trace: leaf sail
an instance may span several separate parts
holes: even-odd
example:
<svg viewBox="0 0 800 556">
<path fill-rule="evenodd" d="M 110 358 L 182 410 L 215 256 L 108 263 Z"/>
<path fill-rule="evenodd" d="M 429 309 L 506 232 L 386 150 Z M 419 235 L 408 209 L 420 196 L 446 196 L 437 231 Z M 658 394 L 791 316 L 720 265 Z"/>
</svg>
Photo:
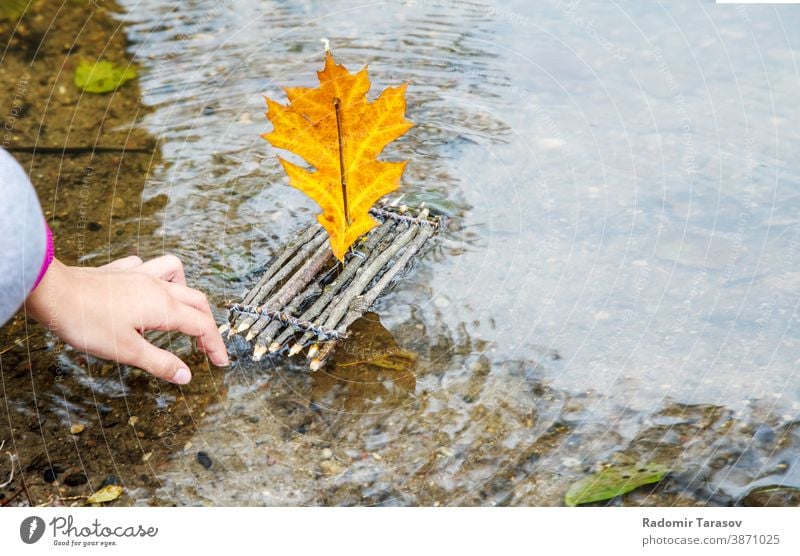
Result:
<svg viewBox="0 0 800 556">
<path fill-rule="evenodd" d="M 273 125 L 273 132 L 261 135 L 275 147 L 288 150 L 304 159 L 314 169 L 308 170 L 279 157 L 289 177 L 289 183 L 311 197 L 323 210 L 317 219 L 328 232 L 333 253 L 341 261 L 349 246 L 377 224 L 368 211 L 383 196 L 397 189 L 407 162 L 387 162 L 376 159 L 385 147 L 407 131 L 413 124 L 405 119 L 405 85 L 385 89 L 373 103 L 365 97 L 371 86 L 366 67 L 354 74 L 335 62 L 331 53 L 327 51 L 324 69 L 318 72 L 320 86 L 316 88 L 293 87 L 285 89 L 290 104 L 286 107 L 266 97 L 267 117 Z"/>
</svg>

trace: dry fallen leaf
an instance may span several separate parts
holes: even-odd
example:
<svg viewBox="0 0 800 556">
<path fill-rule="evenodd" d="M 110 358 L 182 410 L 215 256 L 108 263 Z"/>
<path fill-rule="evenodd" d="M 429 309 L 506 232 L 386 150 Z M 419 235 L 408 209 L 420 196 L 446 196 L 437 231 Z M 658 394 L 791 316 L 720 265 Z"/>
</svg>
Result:
<svg viewBox="0 0 800 556">
<path fill-rule="evenodd" d="M 117 499 L 122 494 L 123 490 L 122 486 L 112 484 L 104 487 L 97 491 L 87 498 L 86 504 L 98 504 L 112 501 Z"/>
<path fill-rule="evenodd" d="M 413 124 L 405 119 L 405 85 L 385 89 L 373 103 L 365 97 L 371 86 L 366 67 L 355 74 L 350 74 L 344 66 L 336 63 L 328 50 L 324 69 L 317 74 L 321 85 L 317 88 L 290 87 L 285 89 L 290 106 L 284 106 L 267 98 L 267 116 L 274 127 L 273 131 L 262 136 L 275 147 L 288 150 L 303 158 L 314 169 L 308 170 L 279 158 L 290 179 L 290 184 L 309 195 L 324 210 L 317 219 L 328 232 L 333 254 L 342 261 L 348 247 L 377 224 L 369 214 L 370 208 L 383 196 L 397 189 L 407 161 L 399 162 L 378 161 L 377 157 L 387 145 L 407 131 Z"/>
</svg>

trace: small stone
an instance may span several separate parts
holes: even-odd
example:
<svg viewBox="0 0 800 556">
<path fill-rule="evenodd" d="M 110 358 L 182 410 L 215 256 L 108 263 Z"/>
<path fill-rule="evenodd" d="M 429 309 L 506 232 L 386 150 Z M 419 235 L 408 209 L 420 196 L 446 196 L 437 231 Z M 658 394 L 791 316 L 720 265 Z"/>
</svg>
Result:
<svg viewBox="0 0 800 556">
<path fill-rule="evenodd" d="M 206 469 L 210 469 L 212 467 L 213 463 L 211 459 L 207 453 L 203 451 L 198 451 L 196 458 L 199 463 Z"/>
<path fill-rule="evenodd" d="M 259 422 L 260 420 L 259 416 L 255 415 L 252 415 L 248 417 L 248 421 L 253 424 L 255 424 Z"/>
<path fill-rule="evenodd" d="M 112 474 L 108 475 L 107 475 L 101 483 L 100 488 L 111 485 L 119 485 L 120 483 L 120 479 L 116 476 Z"/>
<path fill-rule="evenodd" d="M 338 475 L 344 472 L 346 468 L 334 460 L 330 459 L 329 460 L 325 460 L 320 463 L 320 468 L 323 473 L 329 475 Z"/>
<path fill-rule="evenodd" d="M 139 419 L 137 416 L 131 416 L 128 420 L 128 425 L 134 427 L 138 423 Z"/>
<path fill-rule="evenodd" d="M 152 457 L 153 453 L 151 450 L 150 452 L 145 453 L 142 457 L 142 461 L 145 462 L 149 460 Z"/>
<path fill-rule="evenodd" d="M 769 486 L 755 488 L 742 499 L 742 505 L 754 507 L 797 507 L 800 503 L 800 489 L 791 487 Z"/>
<path fill-rule="evenodd" d="M 113 209 L 119 211 L 124 209 L 126 205 L 125 201 L 119 196 L 114 196 L 112 203 L 112 205 Z"/>
<path fill-rule="evenodd" d="M 775 431 L 771 427 L 764 425 L 759 425 L 754 434 L 754 438 L 760 443 L 765 444 L 770 444 L 774 442 L 776 437 Z"/>
<path fill-rule="evenodd" d="M 379 461 L 383 459 L 381 455 L 377 453 L 373 453 L 371 454 L 374 459 Z"/>
<path fill-rule="evenodd" d="M 46 483 L 51 483 L 55 481 L 57 477 L 57 473 L 55 469 L 51 468 L 49 468 L 44 471 L 43 478 Z"/>
<path fill-rule="evenodd" d="M 73 424 L 70 428 L 70 432 L 71 434 L 76 435 L 82 433 L 85 429 L 85 425 L 81 424 Z"/>
<path fill-rule="evenodd" d="M 329 448 L 324 448 L 321 452 L 321 458 L 324 460 L 330 459 L 332 457 L 333 453 L 331 449 Z"/>
<path fill-rule="evenodd" d="M 184 446 L 184 451 L 188 451 L 192 446 L 192 442 L 191 441 L 187 441 Z"/>
<path fill-rule="evenodd" d="M 440 296 L 437 296 L 434 301 L 434 305 L 438 308 L 442 309 L 446 308 L 450 306 L 450 301 L 444 297 Z"/>
<path fill-rule="evenodd" d="M 87 483 L 88 480 L 85 474 L 78 472 L 72 473 L 66 476 L 62 481 L 67 485 L 73 487 L 79 486 Z"/>
</svg>

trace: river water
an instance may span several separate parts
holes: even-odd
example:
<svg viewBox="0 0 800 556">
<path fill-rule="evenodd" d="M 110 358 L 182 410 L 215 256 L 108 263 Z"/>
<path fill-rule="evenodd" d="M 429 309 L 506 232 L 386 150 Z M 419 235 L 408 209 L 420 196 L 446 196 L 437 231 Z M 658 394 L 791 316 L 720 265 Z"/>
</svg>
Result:
<svg viewBox="0 0 800 556">
<path fill-rule="evenodd" d="M 161 142 L 164 163 L 153 169 L 144 196 L 168 195 L 157 233 L 136 238 L 143 256 L 174 252 L 184 260 L 190 282 L 208 293 L 223 323 L 225 301 L 238 298 L 281 242 L 316 215 L 314 203 L 288 186 L 275 150 L 258 135 L 269 130 L 262 96 L 283 100 L 283 86 L 314 86 L 327 37 L 338 60 L 352 71 L 368 64 L 374 91 L 408 81 L 408 118 L 417 125 L 383 154 L 388 159 L 411 159 L 401 188 L 410 204 L 425 202 L 452 217 L 447 231 L 375 308 L 382 327 L 372 322 L 354 353 L 400 349 L 415 354 L 415 364 L 388 370 L 354 362 L 309 375 L 299 363 L 249 361 L 238 342 L 233 368 L 204 375 L 183 397 L 125 390 L 147 408 L 195 397 L 204 401 L 192 420 L 196 432 L 155 472 L 153 485 L 128 487 L 135 504 L 561 504 L 567 485 L 608 461 L 665 461 L 715 494 L 737 498 L 756 485 L 781 484 L 800 488 L 800 438 L 794 422 L 800 415 L 798 292 L 800 285 L 800 192 L 798 188 L 800 11 L 786 7 L 721 7 L 708 2 L 643 3 L 507 2 L 495 5 L 456 1 L 358 2 L 187 1 L 123 0 L 131 55 L 141 66 L 142 102 L 153 109 L 141 124 Z M 714 499 L 690 487 L 632 495 L 630 503 L 705 503 Z M 199 449 L 215 463 L 208 471 L 194 460 Z"/>
</svg>

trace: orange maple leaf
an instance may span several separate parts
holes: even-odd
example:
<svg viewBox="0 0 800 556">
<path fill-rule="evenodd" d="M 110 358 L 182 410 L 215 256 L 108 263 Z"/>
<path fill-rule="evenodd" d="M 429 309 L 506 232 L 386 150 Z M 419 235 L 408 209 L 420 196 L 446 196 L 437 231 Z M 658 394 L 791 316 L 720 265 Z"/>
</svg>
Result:
<svg viewBox="0 0 800 556">
<path fill-rule="evenodd" d="M 407 162 L 387 162 L 376 159 L 385 146 L 406 132 L 413 124 L 405 119 L 405 98 L 406 84 L 385 89 L 373 103 L 365 97 L 371 86 L 366 67 L 353 75 L 342 65 L 336 63 L 328 50 L 324 70 L 317 72 L 320 84 L 319 88 L 285 87 L 290 106 L 284 106 L 266 97 L 267 117 L 273 125 L 273 131 L 261 136 L 276 147 L 290 151 L 304 159 L 314 169 L 308 170 L 279 158 L 290 179 L 289 183 L 307 194 L 323 209 L 317 220 L 328 232 L 333 254 L 342 261 L 346 251 L 359 237 L 378 224 L 369 214 L 370 208 L 383 196 L 397 189 Z"/>
</svg>

